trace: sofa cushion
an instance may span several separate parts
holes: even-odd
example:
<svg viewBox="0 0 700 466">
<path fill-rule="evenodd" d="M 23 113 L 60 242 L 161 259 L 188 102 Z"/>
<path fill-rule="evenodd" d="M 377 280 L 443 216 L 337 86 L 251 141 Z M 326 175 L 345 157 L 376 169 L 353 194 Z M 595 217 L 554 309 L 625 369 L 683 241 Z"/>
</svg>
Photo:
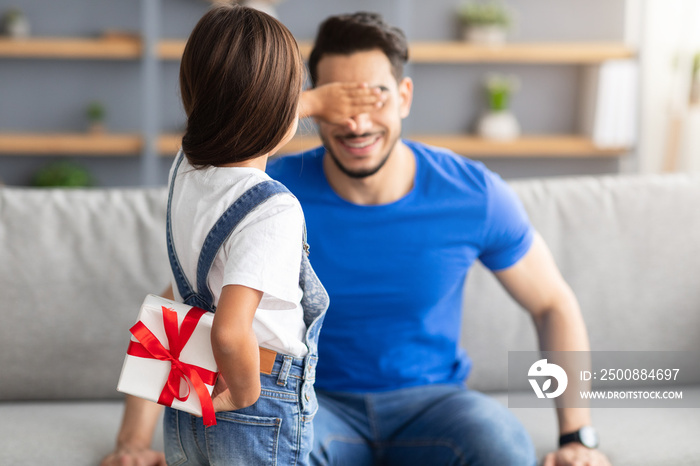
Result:
<svg viewBox="0 0 700 466">
<path fill-rule="evenodd" d="M 116 401 L 106 402 L 28 402 L 0 403 L 0 437 L 2 444 L 0 451 L 0 464 L 17 466 L 42 465 L 69 466 L 96 466 L 102 458 L 114 449 L 123 410 L 123 403 Z M 163 436 L 160 422 L 154 436 L 153 448 L 163 451 Z"/>
<path fill-rule="evenodd" d="M 115 398 L 119 396 L 115 389 L 129 338 L 128 328 L 135 322 L 139 307 L 147 293 L 160 293 L 169 283 L 164 227 L 166 194 L 164 189 L 64 190 L 41 190 L 0 188 L 0 263 L 1 303 L 4 313 L 0 333 L 0 400 L 40 399 L 88 399 Z"/>
<path fill-rule="evenodd" d="M 609 458 L 614 466 L 668 466 L 697 465 L 700 458 L 700 444 L 697 440 L 697 434 L 700 430 L 700 408 L 689 409 L 679 408 L 607 408 L 592 410 L 592 419 L 600 437 L 600 448 Z M 512 412 L 519 418 L 532 438 L 540 461 L 548 452 L 555 450 L 558 437 L 555 409 L 537 408 L 511 408 Z M 674 387 L 674 390 L 682 390 L 684 399 L 693 400 L 692 405 L 700 406 L 700 387 Z M 509 397 L 516 399 L 532 395 L 523 393 L 493 395 L 497 400 L 507 406 Z"/>
<path fill-rule="evenodd" d="M 121 419 L 123 406 L 119 401 L 106 402 L 40 402 L 0 403 L 0 437 L 2 444 L 0 451 L 0 465 L 17 465 L 94 466 L 113 449 Z M 599 409 L 593 411 L 593 419 L 601 438 L 601 450 L 605 452 L 616 466 L 673 466 L 696 465 L 700 456 L 700 444 L 695 437 L 700 428 L 700 409 Z M 554 409 L 531 409 L 517 408 L 512 410 L 525 426 L 532 438 L 539 458 L 556 448 L 557 430 Z M 162 427 L 160 422 L 154 436 L 153 448 L 163 451 Z M 683 388 L 685 395 L 700 401 L 700 388 Z M 508 395 L 495 393 L 494 398 L 507 406 Z M 511 397 L 523 396 L 515 392 Z"/>
</svg>

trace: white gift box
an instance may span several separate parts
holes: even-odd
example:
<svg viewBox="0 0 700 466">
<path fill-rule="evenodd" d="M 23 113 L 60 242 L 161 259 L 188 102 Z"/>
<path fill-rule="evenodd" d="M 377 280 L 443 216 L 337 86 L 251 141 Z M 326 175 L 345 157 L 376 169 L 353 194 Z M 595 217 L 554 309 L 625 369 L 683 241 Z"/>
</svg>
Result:
<svg viewBox="0 0 700 466">
<path fill-rule="evenodd" d="M 117 388 L 118 391 L 158 403 L 166 385 L 173 365 L 170 361 L 127 354 L 125 358 Z M 184 364 L 196 366 L 214 373 L 219 372 L 212 351 L 210 336 L 214 313 L 205 312 L 200 318 L 193 332 L 182 348 L 179 359 Z M 172 301 L 153 295 L 148 295 L 141 307 L 138 318 L 157 339 L 166 350 L 170 350 L 164 322 L 163 307 L 175 312 L 177 316 L 179 335 L 183 321 L 192 307 L 185 304 Z M 181 401 L 176 398 L 172 400 L 171 407 L 202 417 L 202 407 L 195 387 L 190 379 L 181 377 L 179 383 L 181 399 L 189 393 L 186 400 Z M 210 397 L 214 384 L 204 383 Z M 132 334 L 131 342 L 139 342 Z"/>
</svg>

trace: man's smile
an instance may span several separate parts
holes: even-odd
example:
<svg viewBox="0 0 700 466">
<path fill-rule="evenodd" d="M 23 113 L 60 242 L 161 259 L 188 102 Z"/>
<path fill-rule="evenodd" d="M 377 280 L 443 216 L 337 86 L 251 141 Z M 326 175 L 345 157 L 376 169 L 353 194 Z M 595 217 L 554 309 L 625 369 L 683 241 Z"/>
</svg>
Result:
<svg viewBox="0 0 700 466">
<path fill-rule="evenodd" d="M 372 151 L 382 138 L 382 133 L 378 134 L 365 134 L 361 135 L 337 136 L 336 140 L 343 146 L 345 150 L 354 155 L 364 155 Z"/>
</svg>

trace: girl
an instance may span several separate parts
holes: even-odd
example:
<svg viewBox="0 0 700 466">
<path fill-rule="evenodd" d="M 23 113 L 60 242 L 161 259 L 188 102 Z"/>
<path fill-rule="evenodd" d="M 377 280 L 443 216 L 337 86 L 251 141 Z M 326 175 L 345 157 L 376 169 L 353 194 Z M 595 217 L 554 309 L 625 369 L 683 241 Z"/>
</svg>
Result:
<svg viewBox="0 0 700 466">
<path fill-rule="evenodd" d="M 200 419 L 169 409 L 165 416 L 166 451 L 170 464 L 271 464 L 306 464 L 311 443 L 311 420 L 317 407 L 312 387 L 316 357 L 316 346 L 326 294 L 301 251 L 303 217 L 296 199 L 286 193 L 273 197 L 247 216 L 215 254 L 209 274 L 203 277 L 206 300 L 189 297 L 195 305 L 217 311 L 212 344 L 221 373 L 212 395 L 215 409 L 220 412 L 217 425 L 205 429 Z M 387 97 L 377 88 L 371 88 L 365 83 L 334 83 L 307 90 L 299 97 L 303 70 L 296 44 L 286 28 L 265 15 L 241 7 L 219 6 L 205 15 L 192 33 L 181 63 L 182 97 L 188 119 L 187 133 L 171 174 L 170 239 L 169 253 L 178 276 L 161 296 L 184 301 L 181 288 L 190 290 L 197 279 L 197 264 L 205 236 L 219 217 L 247 188 L 270 180 L 263 172 L 266 159 L 290 138 L 297 123 L 294 101 L 300 99 L 300 112 L 330 123 L 341 124 L 355 131 L 356 122 L 352 117 L 382 107 Z M 128 395 L 115 449 L 102 460 L 101 466 L 128 464 L 163 464 L 162 454 L 148 449 L 163 406 Z M 260 373 L 260 365 L 273 359 L 271 374 Z"/>
<path fill-rule="evenodd" d="M 313 386 L 318 334 L 329 301 L 306 258 L 305 229 L 300 204 L 285 188 L 265 175 L 266 160 L 294 136 L 298 122 L 298 109 L 304 77 L 304 65 L 293 36 L 281 23 L 262 12 L 237 5 L 218 5 L 205 14 L 194 29 L 186 45 L 180 68 L 180 87 L 188 125 L 170 175 L 167 232 L 175 299 L 215 312 L 211 340 L 220 375 L 212 396 L 218 424 L 205 428 L 200 418 L 166 407 L 164 422 L 166 458 L 169 464 L 284 465 L 307 464 L 312 443 L 311 421 L 317 408 Z"/>
</svg>

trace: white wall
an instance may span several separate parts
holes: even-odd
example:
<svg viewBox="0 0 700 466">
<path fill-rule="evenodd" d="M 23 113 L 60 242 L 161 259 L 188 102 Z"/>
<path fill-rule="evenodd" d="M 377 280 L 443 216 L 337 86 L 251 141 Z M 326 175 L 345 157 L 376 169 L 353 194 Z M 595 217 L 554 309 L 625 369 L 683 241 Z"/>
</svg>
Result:
<svg viewBox="0 0 700 466">
<path fill-rule="evenodd" d="M 641 97 L 642 109 L 640 125 L 639 160 L 639 172 L 684 171 L 700 171 L 700 107 L 690 108 L 688 104 L 692 59 L 694 53 L 700 52 L 700 3 L 696 0 L 632 0 L 630 10 L 640 9 L 643 17 L 641 34 L 639 38 L 642 55 L 642 82 Z"/>
</svg>

